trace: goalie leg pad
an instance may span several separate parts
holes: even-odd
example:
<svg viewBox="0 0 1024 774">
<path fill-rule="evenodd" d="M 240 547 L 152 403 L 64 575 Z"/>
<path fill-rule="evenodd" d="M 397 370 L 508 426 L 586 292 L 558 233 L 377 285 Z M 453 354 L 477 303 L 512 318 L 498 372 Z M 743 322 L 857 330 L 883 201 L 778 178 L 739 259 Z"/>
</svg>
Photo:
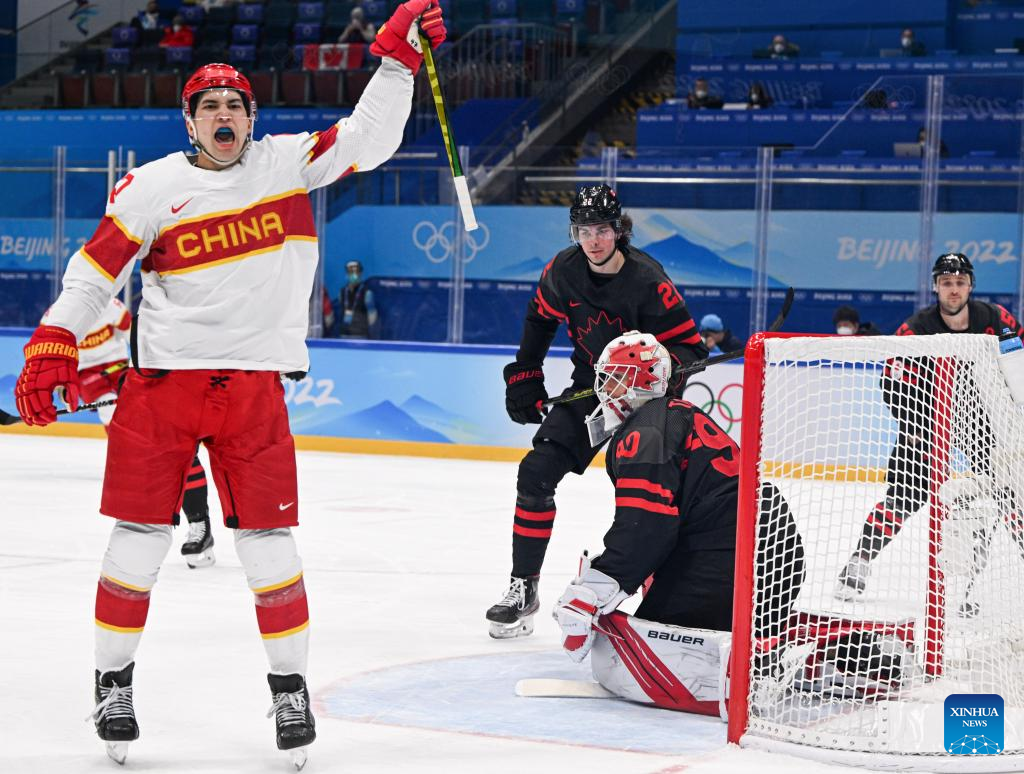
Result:
<svg viewBox="0 0 1024 774">
<path fill-rule="evenodd" d="M 731 641 L 731 633 L 704 629 L 694 629 L 638 619 L 620 612 L 614 612 L 599 619 L 598 630 L 591 653 L 591 660 L 594 677 L 603 687 L 623 698 L 664 708 L 720 717 L 725 688 L 724 670 Z"/>
</svg>

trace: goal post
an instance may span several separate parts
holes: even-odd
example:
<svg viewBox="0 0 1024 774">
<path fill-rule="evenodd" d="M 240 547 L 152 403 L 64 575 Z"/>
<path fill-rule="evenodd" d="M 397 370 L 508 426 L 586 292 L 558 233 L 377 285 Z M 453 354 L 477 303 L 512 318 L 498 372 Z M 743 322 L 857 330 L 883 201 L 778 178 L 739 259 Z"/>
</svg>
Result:
<svg viewBox="0 0 1024 774">
<path fill-rule="evenodd" d="M 999 370 L 997 337 L 988 335 L 841 337 L 757 333 L 748 343 L 745 362 L 728 741 L 856 766 L 944 771 L 1007 771 L 1024 769 L 1024 473 L 1024 410 L 1015 405 Z M 998 693 L 1005 701 L 1005 745 L 997 755 L 953 755 L 945 748 L 943 703 L 949 694 Z M 769 482 L 783 496 L 803 541 L 800 573 L 780 571 L 778 559 L 759 556 L 759 535 L 771 534 L 782 509 L 762 493 Z"/>
</svg>

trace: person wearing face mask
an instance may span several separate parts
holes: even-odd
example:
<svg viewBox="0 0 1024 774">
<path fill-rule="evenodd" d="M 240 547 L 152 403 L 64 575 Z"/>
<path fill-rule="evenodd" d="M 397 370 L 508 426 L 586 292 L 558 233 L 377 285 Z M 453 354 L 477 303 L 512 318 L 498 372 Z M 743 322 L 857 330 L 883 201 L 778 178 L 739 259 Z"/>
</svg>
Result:
<svg viewBox="0 0 1024 774">
<path fill-rule="evenodd" d="M 281 378 L 299 379 L 310 368 L 306 337 L 319 250 L 311 192 L 352 173 L 370 171 L 390 159 L 400 145 L 411 108 L 415 77 L 423 62 L 422 35 L 435 50 L 448 35 L 438 0 L 409 0 L 396 8 L 369 49 L 382 60 L 351 113 L 319 131 L 253 138 L 258 112 L 252 83 L 231 64 L 205 64 L 186 80 L 181 96 L 182 118 L 193 152 L 176 152 L 131 169 L 108 192 L 105 213 L 92 237 L 70 256 L 59 296 L 24 348 L 25 362 L 13 391 L 20 416 L 28 426 L 47 426 L 58 420 L 53 394 L 60 389 L 71 411 L 76 410 L 82 390 L 79 343 L 141 262 L 142 299 L 130 333 L 131 362 L 108 428 L 107 457 L 99 511 L 113 520 L 95 596 L 94 726 L 110 757 L 122 764 L 140 731 L 133 703 L 133 676 L 137 651 L 149 613 L 151 592 L 172 541 L 172 529 L 199 442 L 206 445 L 226 527 L 233 531 L 236 552 L 252 594 L 258 633 L 267 661 L 276 743 L 300 769 L 316 734 L 306 677 L 310 619 L 302 563 L 291 527 L 299 524 L 299 496 L 294 443 Z M 61 503 L 59 487 L 40 487 L 38 505 Z M 209 685 L 181 686 L 184 698 Z M 222 646 L 234 668 L 233 643 Z"/>
<path fill-rule="evenodd" d="M 340 292 L 341 330 L 341 338 L 371 338 L 371 333 L 378 318 L 378 314 L 373 293 L 363 280 L 363 267 L 360 261 L 353 260 L 346 263 L 346 274 L 347 282 Z"/>
<path fill-rule="evenodd" d="M 630 245 L 632 219 L 622 209 L 617 193 L 606 184 L 581 187 L 569 212 L 571 246 L 559 252 L 543 270 L 535 293 L 527 306 L 521 342 L 514 361 L 503 368 L 507 415 L 518 424 L 539 424 L 531 450 L 522 460 L 518 469 L 512 532 L 512 566 L 509 586 L 502 599 L 486 611 L 492 638 L 501 639 L 525 636 L 533 632 L 533 617 L 537 610 L 539 576 L 555 522 L 555 488 L 570 471 L 581 476 L 597 454 L 603 442 L 593 445 L 587 419 L 599 405 L 592 395 L 552 406 L 545 415 L 543 407 L 548 397 L 543 365 L 558 328 L 564 323 L 573 346 L 571 383 L 561 394 L 568 395 L 594 387 L 594 365 L 607 343 L 626 331 L 643 328 L 667 348 L 673 368 L 707 358 L 707 352 L 681 295 L 656 259 Z M 680 390 L 682 379 L 671 378 L 671 390 Z"/>
<path fill-rule="evenodd" d="M 751 84 L 747 99 L 747 109 L 764 109 L 769 107 L 773 104 L 773 100 L 760 82 L 755 82 Z"/>
<path fill-rule="evenodd" d="M 159 43 L 160 47 L 191 47 L 194 42 L 194 34 L 191 27 L 184 23 L 184 19 L 181 15 L 177 15 L 173 18 L 171 27 L 165 28 L 163 37 Z"/>
<path fill-rule="evenodd" d="M 797 45 L 787 40 L 785 36 L 781 34 L 776 34 L 773 38 L 770 50 L 769 57 L 773 59 L 789 59 L 798 57 L 800 49 Z"/>
<path fill-rule="evenodd" d="M 139 11 L 135 18 L 132 19 L 131 25 L 142 30 L 160 30 L 160 20 L 159 6 L 156 0 L 149 0 L 144 11 Z"/>
<path fill-rule="evenodd" d="M 722 97 L 710 93 L 707 80 L 703 78 L 699 78 L 695 80 L 693 90 L 687 95 L 687 106 L 691 109 L 721 109 L 724 103 Z"/>
<path fill-rule="evenodd" d="M 907 57 L 921 57 L 927 54 L 926 48 L 924 44 L 916 40 L 912 29 L 908 28 L 902 30 L 900 41 L 902 56 Z"/>
<path fill-rule="evenodd" d="M 851 306 L 845 305 L 838 307 L 833 316 L 833 322 L 837 335 L 881 335 L 881 331 L 871 322 L 861 323 L 857 310 Z"/>
</svg>

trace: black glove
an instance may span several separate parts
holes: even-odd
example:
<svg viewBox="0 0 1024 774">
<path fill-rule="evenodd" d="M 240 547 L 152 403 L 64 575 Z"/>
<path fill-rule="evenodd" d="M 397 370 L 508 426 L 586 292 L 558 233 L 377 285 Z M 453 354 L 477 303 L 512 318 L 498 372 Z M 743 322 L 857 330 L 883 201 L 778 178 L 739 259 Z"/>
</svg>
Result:
<svg viewBox="0 0 1024 774">
<path fill-rule="evenodd" d="M 281 376 L 286 379 L 298 382 L 306 378 L 308 371 L 303 371 L 295 371 L 283 373 L 282 372 Z"/>
<path fill-rule="evenodd" d="M 514 362 L 505 366 L 503 373 L 506 386 L 506 410 L 511 419 L 520 424 L 540 423 L 544 420 L 539 405 L 549 397 L 544 386 L 544 375 L 541 366 Z"/>
</svg>

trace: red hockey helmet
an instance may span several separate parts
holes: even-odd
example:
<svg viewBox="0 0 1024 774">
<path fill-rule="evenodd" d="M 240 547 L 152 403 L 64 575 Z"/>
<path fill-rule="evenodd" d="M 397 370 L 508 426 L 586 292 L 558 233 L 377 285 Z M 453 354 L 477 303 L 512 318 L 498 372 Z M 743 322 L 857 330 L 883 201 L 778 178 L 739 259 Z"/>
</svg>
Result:
<svg viewBox="0 0 1024 774">
<path fill-rule="evenodd" d="M 183 88 L 182 97 L 182 109 L 186 120 L 190 119 L 195 108 L 193 98 L 203 91 L 220 88 L 232 89 L 239 92 L 242 97 L 250 117 L 255 118 L 256 107 L 254 95 L 250 82 L 244 75 L 231 65 L 220 63 L 211 63 L 198 68 L 186 82 Z"/>
</svg>

